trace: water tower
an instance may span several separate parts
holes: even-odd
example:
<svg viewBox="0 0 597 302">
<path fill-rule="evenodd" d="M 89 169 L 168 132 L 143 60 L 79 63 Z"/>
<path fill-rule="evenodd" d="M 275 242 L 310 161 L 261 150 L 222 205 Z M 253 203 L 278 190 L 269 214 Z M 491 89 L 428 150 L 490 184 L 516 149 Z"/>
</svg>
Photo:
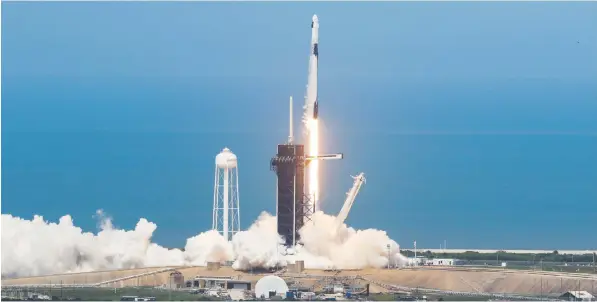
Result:
<svg viewBox="0 0 597 302">
<path fill-rule="evenodd" d="M 231 240 L 233 235 L 240 231 L 239 195 L 238 186 L 238 164 L 236 155 L 231 152 L 228 148 L 224 148 L 216 157 L 214 193 L 213 214 L 213 220 L 212 229 L 216 230 L 221 234 L 229 241 Z"/>
</svg>

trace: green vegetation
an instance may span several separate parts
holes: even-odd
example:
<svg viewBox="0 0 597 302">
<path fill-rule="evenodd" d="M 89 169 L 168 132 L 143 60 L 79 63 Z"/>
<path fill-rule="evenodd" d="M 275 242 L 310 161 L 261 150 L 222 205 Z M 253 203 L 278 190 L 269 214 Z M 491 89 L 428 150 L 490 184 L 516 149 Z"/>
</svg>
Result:
<svg viewBox="0 0 597 302">
<path fill-rule="evenodd" d="M 499 259 L 499 261 L 524 261 L 534 263 L 542 261 L 547 262 L 570 263 L 574 262 L 593 263 L 594 259 L 594 255 L 590 253 L 579 255 L 561 254 L 557 251 L 553 251 L 552 253 L 542 254 L 523 254 L 502 252 L 494 253 L 481 253 L 470 251 L 463 253 L 433 253 L 430 251 L 420 251 L 416 255 L 431 258 L 453 258 L 471 261 L 495 261 Z M 406 256 L 410 257 L 414 257 L 414 252 L 409 250 L 402 250 L 401 253 Z"/>
<path fill-rule="evenodd" d="M 113 289 L 107 288 L 68 288 L 32 288 L 28 291 L 50 296 L 55 300 L 71 300 L 75 299 L 85 301 L 119 301 L 122 296 L 155 297 L 157 301 L 207 301 L 222 300 L 216 298 L 203 295 L 193 294 L 186 291 L 169 291 L 165 289 L 158 289 L 150 287 L 129 287 Z"/>
<path fill-rule="evenodd" d="M 536 270 L 559 272 L 580 273 L 590 273 L 597 274 L 597 267 L 593 261 L 597 259 L 597 255 L 589 254 L 580 255 L 562 254 L 557 251 L 551 253 L 537 254 L 525 254 L 501 252 L 495 253 L 481 253 L 469 251 L 462 253 L 433 253 L 429 251 L 422 251 L 416 254 L 418 257 L 435 258 L 447 258 L 460 259 L 465 261 L 464 265 L 475 266 L 493 266 L 491 267 L 501 266 L 501 262 L 507 262 L 507 269 Z M 414 252 L 409 250 L 401 250 L 402 254 L 409 257 L 414 257 Z"/>
<path fill-rule="evenodd" d="M 395 301 L 397 300 L 396 295 L 392 294 L 371 294 L 368 298 L 372 301 Z"/>
<path fill-rule="evenodd" d="M 371 294 L 368 298 L 372 301 L 416 301 L 415 297 L 421 298 L 425 295 L 428 301 L 488 301 L 490 298 L 483 296 L 456 296 L 444 295 L 446 296 L 423 294 L 419 293 L 413 296 L 409 296 L 402 294 L 394 294 L 388 293 L 386 294 Z"/>
</svg>

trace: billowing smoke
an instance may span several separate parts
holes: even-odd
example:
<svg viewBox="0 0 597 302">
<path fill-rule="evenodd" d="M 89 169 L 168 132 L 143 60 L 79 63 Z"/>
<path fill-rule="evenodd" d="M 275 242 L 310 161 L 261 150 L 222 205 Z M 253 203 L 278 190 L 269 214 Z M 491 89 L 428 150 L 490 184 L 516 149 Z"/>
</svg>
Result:
<svg viewBox="0 0 597 302">
<path fill-rule="evenodd" d="M 177 249 L 168 249 L 151 242 L 151 237 L 157 226 L 144 218 L 140 219 L 134 230 L 120 230 L 113 227 L 111 219 L 98 210 L 100 232 L 96 234 L 85 232 L 74 225 L 71 216 L 67 215 L 60 218 L 58 223 L 48 222 L 36 215 L 31 221 L 7 214 L 2 214 L 2 275 L 11 277 L 113 269 L 123 269 L 156 266 L 190 265 L 205 266 L 207 262 L 234 261 L 233 268 L 243 270 L 284 266 L 297 260 L 304 260 L 306 268 L 324 268 L 353 269 L 369 267 L 382 267 L 388 265 L 388 252 L 392 262 L 397 265 L 404 265 L 407 259 L 399 254 L 399 246 L 383 231 L 371 229 L 355 230 L 343 224 L 338 228 L 334 217 L 318 212 L 313 217 L 313 221 L 304 226 L 300 232 L 304 244 L 295 251 L 288 251 L 281 245 L 282 241 L 276 230 L 276 218 L 264 211 L 250 229 L 237 233 L 229 243 L 218 232 L 211 230 L 188 239 L 184 251 Z"/>
</svg>

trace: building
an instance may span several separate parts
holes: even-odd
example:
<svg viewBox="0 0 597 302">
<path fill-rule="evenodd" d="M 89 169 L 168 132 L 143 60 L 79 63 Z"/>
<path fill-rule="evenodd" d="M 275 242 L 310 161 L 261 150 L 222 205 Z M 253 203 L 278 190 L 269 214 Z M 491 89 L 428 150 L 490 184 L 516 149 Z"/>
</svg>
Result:
<svg viewBox="0 0 597 302">
<path fill-rule="evenodd" d="M 185 283 L 183 274 L 178 271 L 173 271 L 169 276 L 167 287 L 170 289 L 174 289 L 181 288 L 185 286 Z"/>
<path fill-rule="evenodd" d="M 221 297 L 228 298 L 228 300 L 246 300 L 246 292 L 251 291 L 252 287 L 250 281 L 246 281 L 234 279 L 231 277 L 221 277 L 197 276 L 191 281 L 186 281 L 186 287 L 193 290 L 193 292 L 215 297 Z"/>
<path fill-rule="evenodd" d="M 586 291 L 568 291 L 560 296 L 559 299 L 569 301 L 595 301 L 595 297 L 593 295 Z"/>
<path fill-rule="evenodd" d="M 430 260 L 430 259 L 423 257 L 419 257 L 413 258 L 415 257 L 408 257 L 407 259 L 406 266 L 416 266 L 427 265 L 427 264 Z"/>
<path fill-rule="evenodd" d="M 269 275 L 264 277 L 257 281 L 254 288 L 255 293 L 255 297 L 259 300 L 263 300 L 267 299 L 271 300 L 276 299 L 284 299 L 289 291 L 289 287 L 283 279 L 277 276 L 273 275 Z"/>
<path fill-rule="evenodd" d="M 246 291 L 251 290 L 251 283 L 250 281 L 234 280 L 230 280 L 226 281 L 226 289 L 231 290 L 244 290 Z"/>
<path fill-rule="evenodd" d="M 415 258 L 409 257 L 407 261 L 407 266 L 455 266 L 467 264 L 464 260 L 457 259 L 443 258 L 434 258 L 432 259 L 420 257 Z"/>
<path fill-rule="evenodd" d="M 431 259 L 431 265 L 436 266 L 447 266 L 460 265 L 464 265 L 465 263 L 465 261 L 463 260 L 455 259 L 435 258 L 433 259 Z"/>
<path fill-rule="evenodd" d="M 295 263 L 291 263 L 287 265 L 287 271 L 290 273 L 302 273 L 304 270 L 304 261 L 300 260 L 302 261 L 295 261 Z"/>
<path fill-rule="evenodd" d="M 207 262 L 207 268 L 210 272 L 211 271 L 219 270 L 221 266 L 221 263 L 217 262 Z"/>
<path fill-rule="evenodd" d="M 219 277 L 201 276 L 197 276 L 191 281 L 187 281 L 186 286 L 188 287 L 204 289 L 228 289 L 228 283 L 233 282 L 240 282 L 240 281 L 232 279 L 232 277 Z"/>
</svg>

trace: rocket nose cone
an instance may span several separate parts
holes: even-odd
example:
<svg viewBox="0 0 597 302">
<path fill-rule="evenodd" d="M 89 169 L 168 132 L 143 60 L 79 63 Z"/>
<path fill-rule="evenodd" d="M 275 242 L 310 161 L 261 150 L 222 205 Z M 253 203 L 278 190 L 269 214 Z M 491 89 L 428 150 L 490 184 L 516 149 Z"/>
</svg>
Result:
<svg viewBox="0 0 597 302">
<path fill-rule="evenodd" d="M 318 19 L 317 15 L 313 15 L 312 20 L 314 23 L 318 23 Z"/>
</svg>

